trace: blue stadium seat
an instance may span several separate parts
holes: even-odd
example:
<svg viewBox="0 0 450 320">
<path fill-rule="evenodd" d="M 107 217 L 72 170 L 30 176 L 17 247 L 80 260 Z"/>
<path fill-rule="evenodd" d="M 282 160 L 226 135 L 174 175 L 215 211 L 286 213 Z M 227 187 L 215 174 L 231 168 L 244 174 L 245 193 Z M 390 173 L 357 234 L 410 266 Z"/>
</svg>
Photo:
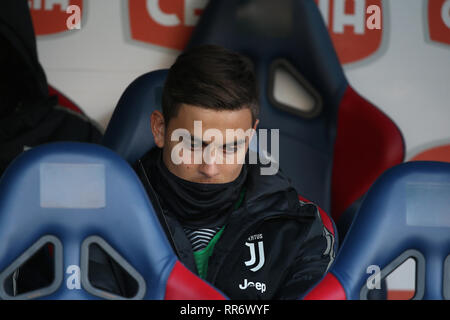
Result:
<svg viewBox="0 0 450 320">
<path fill-rule="evenodd" d="M 177 259 L 168 242 L 141 183 L 129 164 L 109 149 L 97 145 L 81 143 L 54 143 L 40 146 L 25 152 L 10 165 L 0 181 L 0 299 L 29 299 L 33 298 L 54 299 L 94 299 L 101 298 L 114 299 L 120 297 L 93 287 L 88 276 L 90 246 L 96 244 L 112 257 L 120 266 L 134 278 L 137 284 L 135 299 L 218 299 L 224 296 L 185 268 Z M 5 282 L 15 270 L 45 244 L 51 244 L 50 254 L 54 259 L 54 280 L 49 286 L 16 296 L 5 288 Z"/>
<path fill-rule="evenodd" d="M 236 0 L 218 1 L 212 0 L 204 10 L 189 42 L 188 48 L 202 44 L 217 44 L 244 54 L 253 62 L 259 83 L 261 108 L 260 129 L 280 129 L 280 166 L 291 178 L 298 192 L 318 204 L 334 218 L 343 236 L 352 220 L 355 205 L 379 175 L 389 168 L 402 162 L 404 158 L 404 143 L 401 133 L 395 124 L 377 108 L 358 94 L 349 84 L 339 61 L 323 19 L 314 0 Z M 276 71 L 281 69 L 288 73 L 299 82 L 314 100 L 314 107 L 311 112 L 300 111 L 276 98 L 274 85 Z"/>
<path fill-rule="evenodd" d="M 126 89 L 122 95 L 115 109 L 104 135 L 102 145 L 112 149 L 131 164 L 133 164 L 155 145 L 150 125 L 150 115 L 155 110 L 161 110 L 161 96 L 164 83 L 168 70 L 164 69 L 147 73 L 134 80 Z M 320 212 L 325 226 L 336 238 L 335 246 L 336 252 L 338 247 L 337 233 L 337 229 L 333 220 L 326 211 L 321 208 Z M 303 201 L 312 201 L 302 195 L 298 197 Z"/>
<path fill-rule="evenodd" d="M 373 273 L 369 266 L 379 266 L 381 270 L 380 278 L 383 279 L 405 261 L 410 258 L 414 259 L 416 267 L 414 299 L 435 300 L 450 299 L 450 164 L 439 162 L 410 162 L 394 167 L 383 174 L 371 188 L 364 199 L 337 257 L 327 276 L 307 295 L 306 299 L 347 299 L 351 300 L 366 299 L 369 293 L 367 281 Z"/>
<path fill-rule="evenodd" d="M 106 130 L 101 144 L 113 150 L 133 165 L 139 159 L 155 145 L 150 125 L 150 115 L 155 110 L 161 110 L 161 103 L 163 86 L 168 70 L 164 69 L 144 74 L 132 82 L 126 89 L 122 95 L 116 107 Z"/>
</svg>

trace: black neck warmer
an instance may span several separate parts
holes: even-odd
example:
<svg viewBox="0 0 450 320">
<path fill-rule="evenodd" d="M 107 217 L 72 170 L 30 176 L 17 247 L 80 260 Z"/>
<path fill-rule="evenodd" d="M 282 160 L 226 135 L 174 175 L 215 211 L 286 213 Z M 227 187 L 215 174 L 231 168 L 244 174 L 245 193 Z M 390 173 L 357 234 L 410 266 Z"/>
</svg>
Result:
<svg viewBox="0 0 450 320">
<path fill-rule="evenodd" d="M 174 216 L 184 227 L 197 228 L 211 228 L 225 225 L 235 205 L 239 199 L 242 187 L 246 180 L 247 174 L 247 169 L 244 163 L 240 175 L 232 182 L 220 184 L 207 184 L 191 182 L 180 178 L 169 171 L 163 162 L 161 149 L 156 148 L 150 171 L 150 176 L 149 178 L 163 205 L 168 210 L 168 214 Z"/>
</svg>

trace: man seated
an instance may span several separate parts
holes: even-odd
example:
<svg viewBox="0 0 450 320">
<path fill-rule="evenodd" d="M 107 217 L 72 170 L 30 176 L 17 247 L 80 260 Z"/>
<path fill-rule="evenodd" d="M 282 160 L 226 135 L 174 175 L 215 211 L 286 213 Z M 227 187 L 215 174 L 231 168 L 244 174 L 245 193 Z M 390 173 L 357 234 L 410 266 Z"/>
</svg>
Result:
<svg viewBox="0 0 450 320">
<path fill-rule="evenodd" d="M 300 202 L 296 191 L 282 171 L 264 174 L 263 166 L 250 160 L 249 142 L 257 128 L 259 111 L 257 83 L 251 65 L 245 57 L 217 46 L 205 45 L 190 50 L 180 55 L 170 70 L 164 86 L 162 98 L 162 112 L 154 111 L 151 116 L 151 128 L 156 146 L 137 162 L 136 169 L 147 190 L 169 239 L 179 259 L 192 271 L 215 286 L 232 299 L 296 299 L 317 283 L 328 269 L 334 258 L 334 238 L 324 227 L 317 208 L 314 204 Z"/>
<path fill-rule="evenodd" d="M 264 170 L 268 168 L 252 160 L 249 144 L 257 128 L 259 107 L 256 79 L 248 60 L 240 55 L 217 46 L 208 45 L 194 48 L 180 55 L 170 70 L 163 90 L 162 112 L 154 111 L 149 119 L 156 146 L 135 164 L 135 168 L 147 191 L 168 238 L 180 261 L 193 272 L 219 289 L 232 299 L 297 299 L 322 278 L 334 259 L 334 238 L 323 225 L 316 205 L 299 201 L 297 192 L 282 171 Z M 135 290 L 113 259 L 101 250 L 91 250 L 89 258 L 89 277 L 93 287 L 125 297 L 133 297 Z M 39 266 L 52 266 L 44 250 L 28 264 L 16 271 L 10 281 L 13 296 L 51 283 L 51 277 L 45 278 Z"/>
</svg>

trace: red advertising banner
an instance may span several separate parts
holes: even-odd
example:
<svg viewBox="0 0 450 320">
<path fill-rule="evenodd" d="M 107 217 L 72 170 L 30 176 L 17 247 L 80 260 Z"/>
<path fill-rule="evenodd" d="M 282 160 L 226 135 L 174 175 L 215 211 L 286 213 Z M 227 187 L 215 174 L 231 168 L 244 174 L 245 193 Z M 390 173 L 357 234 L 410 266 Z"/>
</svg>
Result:
<svg viewBox="0 0 450 320">
<path fill-rule="evenodd" d="M 446 44 L 450 44 L 450 0 L 428 0 L 428 22 L 429 36 L 430 40 Z"/>
<path fill-rule="evenodd" d="M 383 12 L 381 0 L 315 0 L 323 16 L 340 59 L 343 64 L 361 60 L 371 56 L 380 49 L 383 35 Z M 207 6 L 208 0 L 129 0 L 129 17 L 131 28 L 131 35 L 133 39 L 174 49 L 183 50 L 203 10 Z"/>
<path fill-rule="evenodd" d="M 29 0 L 29 6 L 36 35 L 46 35 L 69 31 L 71 26 L 73 26 L 80 22 L 83 8 L 83 0 Z M 69 7 L 71 6 L 77 6 L 75 7 Z"/>
<path fill-rule="evenodd" d="M 193 30 L 198 21 L 200 15 L 208 2 L 207 0 L 129 0 L 129 17 L 131 28 L 131 35 L 133 39 L 157 45 L 174 49 L 183 50 L 188 41 Z"/>
<path fill-rule="evenodd" d="M 421 152 L 412 158 L 410 161 L 432 161 L 449 162 L 450 164 L 450 144 L 446 144 L 448 145 L 437 146 Z"/>
<path fill-rule="evenodd" d="M 335 48 L 342 64 L 354 62 L 364 59 L 374 54 L 380 49 L 384 30 L 382 0 L 315 0 L 321 12 L 327 26 Z"/>
</svg>

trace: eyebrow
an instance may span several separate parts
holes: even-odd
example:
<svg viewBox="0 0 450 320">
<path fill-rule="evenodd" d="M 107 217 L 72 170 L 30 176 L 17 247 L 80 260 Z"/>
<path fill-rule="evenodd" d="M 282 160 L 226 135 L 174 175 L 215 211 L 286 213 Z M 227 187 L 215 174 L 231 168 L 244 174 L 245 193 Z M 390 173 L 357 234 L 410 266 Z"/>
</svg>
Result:
<svg viewBox="0 0 450 320">
<path fill-rule="evenodd" d="M 246 141 L 245 137 L 244 139 L 238 140 L 236 140 L 230 143 L 222 145 L 225 146 L 237 146 L 245 143 Z"/>
<path fill-rule="evenodd" d="M 224 147 L 237 146 L 245 143 L 246 141 L 245 137 L 244 139 L 236 140 L 232 142 L 225 144 L 222 145 L 222 147 Z M 201 139 L 191 134 L 191 143 L 195 142 L 196 143 L 201 143 L 203 147 L 209 145 L 210 141 L 209 143 L 204 141 Z"/>
</svg>

